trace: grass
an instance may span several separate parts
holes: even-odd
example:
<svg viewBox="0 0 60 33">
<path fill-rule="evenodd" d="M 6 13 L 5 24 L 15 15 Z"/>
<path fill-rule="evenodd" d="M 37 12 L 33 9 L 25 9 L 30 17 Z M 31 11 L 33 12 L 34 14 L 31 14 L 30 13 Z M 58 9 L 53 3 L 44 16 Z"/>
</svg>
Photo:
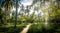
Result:
<svg viewBox="0 0 60 33">
<path fill-rule="evenodd" d="M 23 29 L 27 24 L 24 23 L 20 24 L 15 25 L 18 27 L 14 28 L 14 24 L 12 23 L 7 23 L 7 25 L 0 26 L 0 33 L 18 33 L 23 30 Z"/>
<path fill-rule="evenodd" d="M 27 33 L 60 33 L 60 29 L 58 25 L 53 23 L 49 23 L 46 25 L 45 26 L 45 22 L 39 22 L 37 23 L 33 23 L 31 27 L 30 28 Z"/>
<path fill-rule="evenodd" d="M 24 23 L 15 25 L 18 27 L 14 28 L 14 24 L 12 23 L 7 23 L 7 25 L 0 26 L 0 33 L 18 33 L 22 31 L 24 27 L 28 24 L 32 24 L 29 29 L 27 33 L 60 33 L 60 28 L 58 24 L 51 23 L 39 22 L 36 22 L 32 23 Z"/>
</svg>

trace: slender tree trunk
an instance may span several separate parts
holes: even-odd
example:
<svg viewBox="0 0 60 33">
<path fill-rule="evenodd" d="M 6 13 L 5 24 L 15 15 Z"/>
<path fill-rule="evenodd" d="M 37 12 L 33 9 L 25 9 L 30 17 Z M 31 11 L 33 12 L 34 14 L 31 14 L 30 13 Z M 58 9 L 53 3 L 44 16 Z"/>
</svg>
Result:
<svg viewBox="0 0 60 33">
<path fill-rule="evenodd" d="M 15 19 L 14 28 L 16 28 L 17 20 L 17 12 L 18 8 L 17 10 L 18 6 L 17 7 L 18 3 L 18 0 L 16 0 L 16 10 Z"/>
</svg>

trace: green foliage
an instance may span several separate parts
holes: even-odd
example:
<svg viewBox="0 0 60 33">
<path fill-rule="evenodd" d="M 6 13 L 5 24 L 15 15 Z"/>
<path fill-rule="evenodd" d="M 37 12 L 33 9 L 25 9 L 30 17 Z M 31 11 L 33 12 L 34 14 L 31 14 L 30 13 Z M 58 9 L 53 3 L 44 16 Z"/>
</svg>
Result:
<svg viewBox="0 0 60 33">
<path fill-rule="evenodd" d="M 6 25 L 0 26 L 0 32 L 9 33 L 19 33 L 23 30 L 24 26 L 25 28 L 27 24 L 23 23 L 16 26 L 18 27 L 14 28 L 14 25 L 10 23 L 7 24 L 11 24 L 10 25 Z"/>
<path fill-rule="evenodd" d="M 23 29 L 22 25 L 21 27 L 15 27 L 17 28 L 11 27 L 6 28 L 8 27 L 1 27 L 3 28 L 0 27 L 1 32 L 0 30 L 0 32 L 9 33 L 18 33 Z"/>
<path fill-rule="evenodd" d="M 48 23 L 47 26 L 45 26 L 45 18 L 48 17 L 48 20 L 47 21 L 49 20 L 49 22 L 52 22 L 53 21 L 54 23 L 57 23 L 58 22 L 60 23 L 60 8 L 59 8 L 60 7 L 60 4 L 59 4 L 60 1 L 58 1 L 56 0 L 56 1 L 53 1 L 53 0 L 33 0 L 32 6 L 26 6 L 26 8 L 24 7 L 24 5 L 21 4 L 22 5 L 21 7 L 19 6 L 17 7 L 15 6 L 17 3 L 15 4 L 15 2 L 12 1 L 12 0 L 6 0 L 0 3 L 0 15 L 1 17 L 0 17 L 0 25 L 1 27 L 0 28 L 2 32 L 5 32 L 5 33 L 19 33 L 23 29 L 23 27 L 25 27 L 27 23 L 32 23 L 33 25 L 30 27 L 30 29 L 29 29 L 28 33 L 47 33 L 48 32 L 48 33 L 57 33 L 57 31 L 60 31 L 60 27 L 58 27 L 59 26 L 59 24 L 52 24 L 52 23 Z M 18 14 L 16 10 L 12 12 L 11 10 L 12 10 L 13 6 L 17 8 L 20 7 L 21 9 L 20 11 L 23 11 L 20 13 L 20 15 L 18 15 L 19 13 Z M 42 16 L 40 16 L 41 15 L 41 13 L 37 15 L 35 15 L 35 11 L 37 11 L 38 12 L 41 9 L 43 14 Z M 32 14 L 29 14 L 30 11 L 33 9 L 34 12 Z M 14 28 L 13 26 L 16 25 L 18 27 Z M 12 14 L 11 16 L 10 14 Z M 27 14 L 26 16 L 25 14 Z M 41 22 L 42 20 L 43 22 Z M 10 22 L 12 22 L 11 24 Z M 58 30 L 57 28 L 59 28 Z M 15 23 L 17 23 L 15 24 Z M 5 25 L 7 25 L 5 26 Z M 37 3 L 38 3 L 38 4 Z M 20 4 L 19 4 L 20 5 Z M 37 5 L 37 6 L 36 6 Z M 22 8 L 21 7 L 22 7 Z M 15 22 L 15 23 L 14 23 Z M 13 23 L 14 23 L 14 24 Z M 26 23 L 26 24 L 25 23 Z"/>
<path fill-rule="evenodd" d="M 60 28 L 57 28 L 58 25 L 50 23 L 49 22 L 47 26 L 44 25 L 44 22 L 40 23 L 34 23 L 30 28 L 27 33 L 53 33 L 57 32 L 58 33 L 57 29 L 60 29 Z"/>
</svg>

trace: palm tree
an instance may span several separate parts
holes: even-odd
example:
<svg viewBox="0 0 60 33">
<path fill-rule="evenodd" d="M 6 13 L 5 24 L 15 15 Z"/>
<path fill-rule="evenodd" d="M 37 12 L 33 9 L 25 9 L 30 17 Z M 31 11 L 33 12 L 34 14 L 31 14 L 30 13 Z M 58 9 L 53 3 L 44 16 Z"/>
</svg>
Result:
<svg viewBox="0 0 60 33">
<path fill-rule="evenodd" d="M 24 7 L 22 3 L 21 9 L 22 17 L 24 13 Z"/>
<path fill-rule="evenodd" d="M 12 0 L 4 0 L 1 4 L 1 8 L 5 8 L 4 13 L 4 17 L 6 23 L 6 15 L 10 13 L 12 6 Z"/>
<path fill-rule="evenodd" d="M 26 11 L 28 14 L 29 16 L 29 7 L 28 5 Z"/>
</svg>

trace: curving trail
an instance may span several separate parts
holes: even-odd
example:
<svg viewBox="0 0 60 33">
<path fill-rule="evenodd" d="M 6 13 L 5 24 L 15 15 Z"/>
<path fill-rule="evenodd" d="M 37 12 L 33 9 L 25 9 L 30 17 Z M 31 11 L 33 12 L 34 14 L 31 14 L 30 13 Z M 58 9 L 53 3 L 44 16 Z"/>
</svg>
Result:
<svg viewBox="0 0 60 33">
<path fill-rule="evenodd" d="M 31 25 L 32 24 L 28 24 L 20 33 L 27 33 L 28 30 Z"/>
</svg>

